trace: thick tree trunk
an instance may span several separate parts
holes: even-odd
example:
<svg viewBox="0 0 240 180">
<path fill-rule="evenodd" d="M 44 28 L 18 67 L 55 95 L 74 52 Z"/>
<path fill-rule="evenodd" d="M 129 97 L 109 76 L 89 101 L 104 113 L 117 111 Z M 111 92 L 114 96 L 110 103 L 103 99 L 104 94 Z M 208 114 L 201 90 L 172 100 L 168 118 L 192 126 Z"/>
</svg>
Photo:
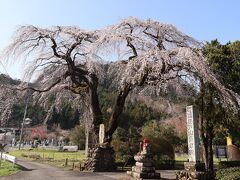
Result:
<svg viewBox="0 0 240 180">
<path fill-rule="evenodd" d="M 207 168 L 208 179 L 214 179 L 214 172 L 213 157 L 213 150 L 212 146 L 213 134 L 212 135 L 213 129 L 211 129 L 209 133 L 208 149 L 208 170 Z"/>
<path fill-rule="evenodd" d="M 99 125 L 102 123 L 103 119 L 102 113 L 101 110 L 99 103 L 98 95 L 97 91 L 98 83 L 98 78 L 96 76 L 92 76 L 91 78 L 91 82 L 89 84 L 89 100 L 91 108 L 93 121 L 94 129 L 94 133 L 96 137 L 98 137 L 99 129 Z M 96 138 L 96 141 L 98 141 L 98 138 Z"/>
<path fill-rule="evenodd" d="M 204 158 L 205 168 L 207 173 L 208 179 L 214 179 L 214 173 L 213 156 L 212 142 L 213 138 L 213 128 L 209 127 L 211 128 L 208 128 L 208 132 L 207 130 L 205 136 L 205 141 L 203 141 L 204 147 Z"/>
<path fill-rule="evenodd" d="M 121 113 L 122 113 L 126 98 L 131 89 L 131 85 L 126 85 L 122 91 L 118 94 L 117 100 L 112 114 L 110 118 L 109 123 L 108 129 L 105 134 L 104 145 L 106 146 L 98 146 L 93 149 L 92 150 L 92 155 L 91 153 L 89 157 L 85 162 L 85 170 L 98 171 L 116 171 L 115 157 L 113 148 L 108 145 L 111 143 L 113 133 L 114 133 L 118 126 L 118 120 Z M 102 121 L 102 117 L 98 101 L 98 97 L 94 88 L 90 90 L 90 101 L 93 109 L 94 123 L 94 129 L 98 134 L 99 129 L 99 125 Z M 101 115 L 101 117 L 98 116 Z"/>
<path fill-rule="evenodd" d="M 132 88 L 131 89 L 131 85 L 127 84 L 119 93 L 117 97 L 117 99 L 115 105 L 113 109 L 113 112 L 109 120 L 108 125 L 107 132 L 106 130 L 104 142 L 108 142 L 109 143 L 111 142 L 113 133 L 114 133 L 118 126 L 119 116 L 120 116 L 122 112 L 124 107 L 125 101 L 128 95 Z M 90 81 L 88 85 L 89 87 L 89 99 L 92 113 L 94 129 L 95 136 L 96 141 L 98 141 L 99 125 L 103 122 L 103 118 L 101 110 L 99 103 L 97 91 L 98 84 L 98 80 L 96 76 L 91 76 L 91 83 Z"/>
<path fill-rule="evenodd" d="M 90 89 L 89 95 L 90 99 L 89 97 L 91 108 L 93 120 L 94 130 L 95 134 L 98 134 L 99 130 L 99 126 L 102 122 L 102 114 L 99 104 L 97 92 L 97 89 Z"/>
<path fill-rule="evenodd" d="M 125 102 L 127 96 L 131 90 L 131 85 L 126 85 L 123 90 L 120 91 L 117 97 L 116 103 L 114 107 L 113 112 L 109 120 L 108 129 L 105 134 L 105 138 L 104 141 L 109 143 L 111 142 L 113 133 L 114 133 L 118 126 L 119 121 L 119 117 L 123 110 Z"/>
</svg>

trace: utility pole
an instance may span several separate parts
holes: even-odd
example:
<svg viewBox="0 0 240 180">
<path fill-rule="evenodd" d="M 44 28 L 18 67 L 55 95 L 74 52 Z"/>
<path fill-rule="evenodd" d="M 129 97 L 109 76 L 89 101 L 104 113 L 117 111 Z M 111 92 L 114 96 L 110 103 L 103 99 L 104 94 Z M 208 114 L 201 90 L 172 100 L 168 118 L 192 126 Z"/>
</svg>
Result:
<svg viewBox="0 0 240 180">
<path fill-rule="evenodd" d="M 19 151 L 21 148 L 22 138 L 23 134 L 23 130 L 25 122 L 27 110 L 28 107 L 29 97 L 27 97 L 26 102 L 24 114 L 22 125 L 20 134 L 19 147 Z"/>
</svg>

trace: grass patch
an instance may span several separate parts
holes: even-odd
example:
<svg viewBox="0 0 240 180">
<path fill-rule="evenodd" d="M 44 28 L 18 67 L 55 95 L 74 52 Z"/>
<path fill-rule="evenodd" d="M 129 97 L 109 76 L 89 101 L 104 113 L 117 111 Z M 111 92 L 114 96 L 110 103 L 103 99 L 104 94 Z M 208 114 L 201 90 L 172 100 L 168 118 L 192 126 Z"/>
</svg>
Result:
<svg viewBox="0 0 240 180">
<path fill-rule="evenodd" d="M 0 172 L 0 176 L 7 176 L 15 173 L 21 170 L 21 167 L 20 166 L 15 164 L 13 168 L 13 166 L 12 162 L 4 161 L 6 162 L 2 161 L 1 163 Z"/>
<path fill-rule="evenodd" d="M 72 152 L 60 152 L 55 150 L 37 149 L 34 149 L 30 150 L 19 150 L 13 151 L 8 154 L 10 154 L 17 157 L 25 159 L 39 162 L 44 163 L 50 164 L 50 165 L 58 167 L 62 167 L 66 169 L 71 169 L 73 166 L 73 162 L 74 164 L 75 165 L 80 164 L 85 160 L 84 151 Z"/>
</svg>

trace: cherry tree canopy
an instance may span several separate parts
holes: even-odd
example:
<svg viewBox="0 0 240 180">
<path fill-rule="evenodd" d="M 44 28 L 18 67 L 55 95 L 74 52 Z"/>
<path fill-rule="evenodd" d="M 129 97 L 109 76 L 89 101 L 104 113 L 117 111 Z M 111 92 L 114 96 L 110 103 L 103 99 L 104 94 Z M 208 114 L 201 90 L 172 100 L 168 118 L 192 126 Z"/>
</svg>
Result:
<svg viewBox="0 0 240 180">
<path fill-rule="evenodd" d="M 210 82 L 218 89 L 222 96 L 222 100 L 226 105 L 236 110 L 240 103 L 238 95 L 230 90 L 226 89 L 209 69 L 201 50 L 202 44 L 194 39 L 177 30 L 172 24 L 165 24 L 151 20 L 141 20 L 131 17 L 116 24 L 97 31 L 88 31 L 72 26 L 60 26 L 48 28 L 41 28 L 33 26 L 21 26 L 16 32 L 13 38 L 13 42 L 7 47 L 4 53 L 6 57 L 12 57 L 15 61 L 21 57 L 25 57 L 28 67 L 26 73 L 26 77 L 30 77 L 40 75 L 35 83 L 31 85 L 24 83 L 18 88 L 25 89 L 31 89 L 35 91 L 33 95 L 34 99 L 44 105 L 47 109 L 51 109 L 48 104 L 50 95 L 55 94 L 56 98 L 54 104 L 56 108 L 60 109 L 63 102 L 70 101 L 72 105 L 78 108 L 82 108 L 82 102 L 88 103 L 89 105 L 95 132 L 97 133 L 99 124 L 102 122 L 102 113 L 99 104 L 97 89 L 99 82 L 103 81 L 106 76 L 113 76 L 112 84 L 118 88 L 118 92 L 115 105 L 107 127 L 106 137 L 106 141 L 110 141 L 112 136 L 118 125 L 118 118 L 123 109 L 126 98 L 131 90 L 137 90 L 138 93 L 143 93 L 155 91 L 163 87 L 166 82 L 181 77 L 187 81 L 197 75 L 206 81 Z M 111 61 L 106 68 L 106 60 Z M 8 99 L 1 102 L 7 103 Z"/>
</svg>

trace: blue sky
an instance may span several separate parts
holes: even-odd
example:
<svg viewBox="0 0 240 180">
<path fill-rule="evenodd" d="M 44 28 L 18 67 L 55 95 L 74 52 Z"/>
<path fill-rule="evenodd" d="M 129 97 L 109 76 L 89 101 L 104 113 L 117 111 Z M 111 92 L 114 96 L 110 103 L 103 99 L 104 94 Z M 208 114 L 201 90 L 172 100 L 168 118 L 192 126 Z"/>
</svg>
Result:
<svg viewBox="0 0 240 180">
<path fill-rule="evenodd" d="M 134 16 L 143 19 L 147 19 L 149 18 L 163 22 L 174 24 L 183 32 L 201 41 L 209 41 L 216 38 L 223 43 L 240 39 L 240 25 L 239 21 L 240 15 L 240 1 L 236 0 L 165 0 L 0 0 L 0 50 L 7 46 L 10 41 L 11 37 L 18 25 L 23 25 L 30 24 L 43 27 L 46 27 L 54 25 L 76 25 L 86 29 L 99 29 L 105 26 L 116 23 L 120 20 L 130 16 Z M 22 71 L 19 64 L 7 66 L 6 67 L 8 74 L 15 78 L 21 78 Z M 6 73 L 3 69 L 0 64 L 0 73 Z"/>
</svg>

